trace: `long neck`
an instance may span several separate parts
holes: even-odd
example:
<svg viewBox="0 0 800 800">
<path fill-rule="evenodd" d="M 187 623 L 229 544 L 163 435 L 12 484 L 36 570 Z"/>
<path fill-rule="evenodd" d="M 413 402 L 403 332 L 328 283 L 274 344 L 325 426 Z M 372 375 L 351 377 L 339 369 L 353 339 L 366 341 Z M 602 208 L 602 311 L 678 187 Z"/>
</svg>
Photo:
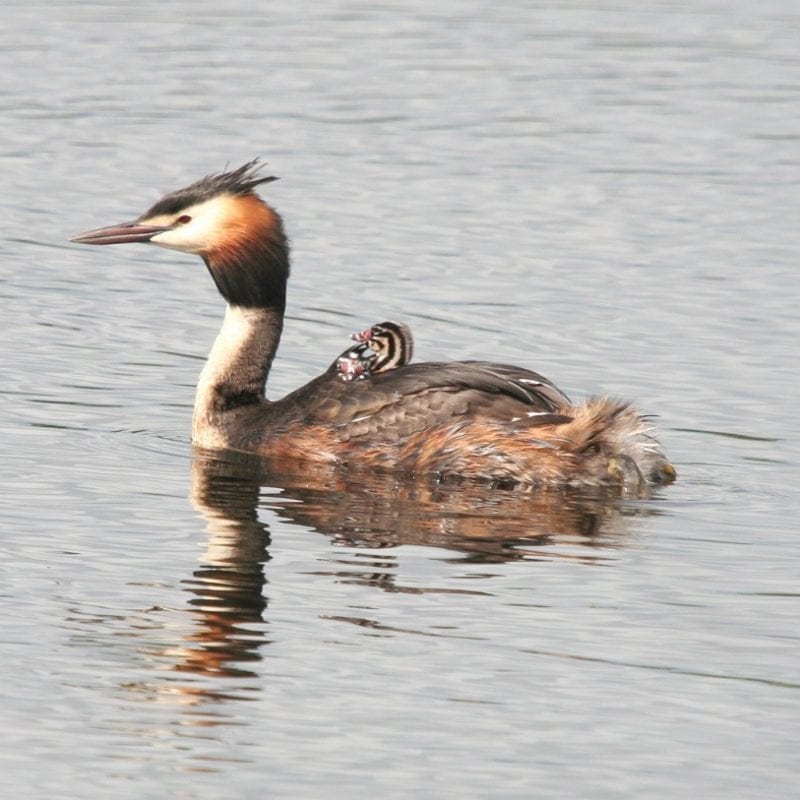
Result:
<svg viewBox="0 0 800 800">
<path fill-rule="evenodd" d="M 289 265 L 289 249 L 279 215 L 254 195 L 238 199 L 239 218 L 230 222 L 228 234 L 217 247 L 203 253 L 204 260 L 220 292 L 228 303 L 224 321 L 198 382 L 193 418 L 193 442 L 215 448 L 233 445 L 236 436 L 246 435 L 246 431 L 236 431 L 237 410 L 250 408 L 265 402 L 265 385 L 282 333 Z"/>
<path fill-rule="evenodd" d="M 225 415 L 238 408 L 263 401 L 265 397 L 265 384 L 278 347 L 283 325 L 283 308 L 250 308 L 228 305 L 224 321 L 200 376 L 196 394 L 193 418 L 193 441 L 210 446 L 225 446 L 231 443 L 224 440 Z"/>
</svg>

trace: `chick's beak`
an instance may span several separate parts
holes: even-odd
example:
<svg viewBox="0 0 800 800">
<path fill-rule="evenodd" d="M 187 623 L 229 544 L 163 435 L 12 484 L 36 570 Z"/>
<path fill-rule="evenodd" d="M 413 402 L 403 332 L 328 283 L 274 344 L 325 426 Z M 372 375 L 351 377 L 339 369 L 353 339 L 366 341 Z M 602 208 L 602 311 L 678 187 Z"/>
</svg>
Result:
<svg viewBox="0 0 800 800">
<path fill-rule="evenodd" d="M 134 221 L 97 229 L 83 233 L 71 238 L 70 241 L 83 244 L 102 245 L 138 242 L 149 242 L 152 237 L 168 229 L 167 227 L 147 225 Z"/>
</svg>

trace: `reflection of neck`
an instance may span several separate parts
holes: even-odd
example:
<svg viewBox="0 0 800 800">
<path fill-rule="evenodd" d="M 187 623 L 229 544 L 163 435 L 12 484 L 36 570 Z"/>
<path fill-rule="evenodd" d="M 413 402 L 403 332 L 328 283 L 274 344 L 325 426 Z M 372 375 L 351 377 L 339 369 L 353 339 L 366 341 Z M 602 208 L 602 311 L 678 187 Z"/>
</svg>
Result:
<svg viewBox="0 0 800 800">
<path fill-rule="evenodd" d="M 193 596 L 190 603 L 197 624 L 183 652 L 183 660 L 175 666 L 182 671 L 220 675 L 252 675 L 243 665 L 259 659 L 259 647 L 267 641 L 259 626 L 264 623 L 263 615 L 266 608 L 264 565 L 268 559 L 269 532 L 265 524 L 259 521 L 257 511 L 259 482 L 247 463 L 217 461 L 198 452 L 192 466 L 192 503 L 205 517 L 209 536 L 207 550 L 201 564 L 183 584 Z"/>
<path fill-rule="evenodd" d="M 280 340 L 283 321 L 283 308 L 247 308 L 228 305 L 222 327 L 215 341 L 198 383 L 193 416 L 193 441 L 197 444 L 213 447 L 225 446 L 226 442 L 222 436 L 223 418 L 226 413 L 242 406 L 254 404 L 264 400 L 266 380 Z"/>
</svg>

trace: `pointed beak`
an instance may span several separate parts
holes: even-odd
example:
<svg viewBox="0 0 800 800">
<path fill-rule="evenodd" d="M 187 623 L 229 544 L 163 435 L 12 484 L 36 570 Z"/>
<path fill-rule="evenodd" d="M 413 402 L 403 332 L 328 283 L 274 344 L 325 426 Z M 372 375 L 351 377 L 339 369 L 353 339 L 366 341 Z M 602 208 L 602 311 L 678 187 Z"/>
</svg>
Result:
<svg viewBox="0 0 800 800">
<path fill-rule="evenodd" d="M 102 245 L 138 242 L 149 242 L 152 237 L 168 229 L 168 227 L 145 225 L 135 221 L 106 227 L 82 233 L 70 239 L 70 241 L 83 244 Z"/>
<path fill-rule="evenodd" d="M 373 335 L 372 327 L 368 329 L 358 332 L 351 334 L 351 339 L 362 343 L 368 342 L 372 339 Z"/>
</svg>

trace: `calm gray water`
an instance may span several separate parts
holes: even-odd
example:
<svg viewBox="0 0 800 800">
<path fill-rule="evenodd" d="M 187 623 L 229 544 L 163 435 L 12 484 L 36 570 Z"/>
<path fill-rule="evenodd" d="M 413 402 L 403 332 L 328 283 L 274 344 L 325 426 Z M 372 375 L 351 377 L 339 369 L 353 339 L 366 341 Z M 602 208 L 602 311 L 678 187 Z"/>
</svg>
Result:
<svg viewBox="0 0 800 800">
<path fill-rule="evenodd" d="M 800 246 L 800 11 L 793 0 L 691 2 L 291 3 L 254 15 L 252 3 L 5 4 L 0 32 L 2 391 L 0 796 L 35 798 L 398 797 L 789 798 L 797 794 L 798 670 L 798 250 Z M 647 500 L 618 501 L 338 478 L 331 482 L 269 474 L 252 459 L 191 451 L 188 439 L 194 383 L 221 318 L 222 304 L 200 261 L 148 247 L 87 249 L 66 242 L 73 233 L 136 216 L 167 190 L 258 155 L 283 179 L 264 191 L 284 216 L 295 248 L 288 326 L 269 389 L 276 397 L 315 375 L 344 347 L 349 333 L 381 318 L 399 318 L 413 325 L 420 359 L 488 357 L 539 369 L 575 395 L 614 392 L 659 415 L 662 439 L 681 476 L 679 483 Z"/>
</svg>

